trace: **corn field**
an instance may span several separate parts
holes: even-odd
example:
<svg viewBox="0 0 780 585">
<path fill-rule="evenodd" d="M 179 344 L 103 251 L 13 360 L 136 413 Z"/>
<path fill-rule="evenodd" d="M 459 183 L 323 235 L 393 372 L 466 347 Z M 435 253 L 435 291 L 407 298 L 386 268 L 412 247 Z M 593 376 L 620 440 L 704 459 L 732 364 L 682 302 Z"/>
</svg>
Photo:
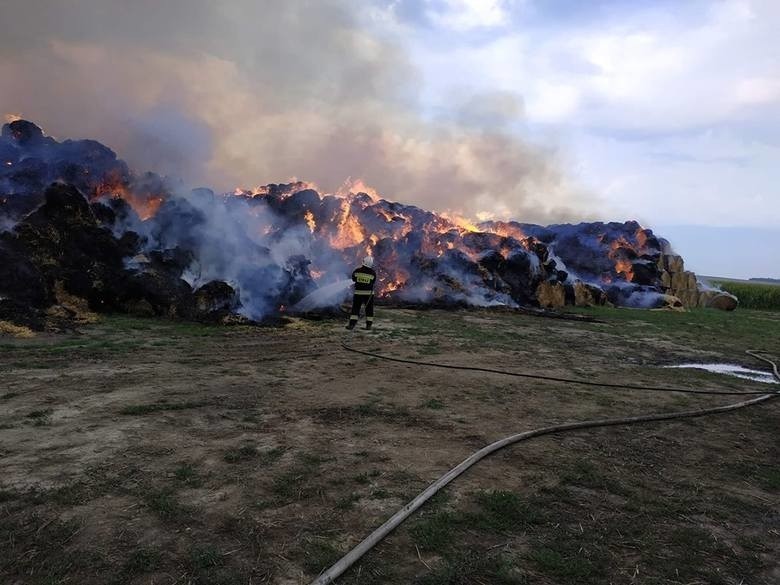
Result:
<svg viewBox="0 0 780 585">
<path fill-rule="evenodd" d="M 713 283 L 722 289 L 738 297 L 739 301 L 740 307 L 752 309 L 773 310 L 780 310 L 780 285 L 744 282 L 723 281 Z"/>
</svg>

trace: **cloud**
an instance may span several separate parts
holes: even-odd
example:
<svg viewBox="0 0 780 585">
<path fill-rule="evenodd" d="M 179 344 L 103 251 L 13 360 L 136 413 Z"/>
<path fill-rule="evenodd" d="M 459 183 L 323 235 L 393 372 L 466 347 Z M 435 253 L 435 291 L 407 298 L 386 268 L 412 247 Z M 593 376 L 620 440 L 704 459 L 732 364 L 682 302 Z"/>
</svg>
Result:
<svg viewBox="0 0 780 585">
<path fill-rule="evenodd" d="M 507 0 L 442 0 L 434 1 L 428 0 L 428 16 L 434 24 L 458 31 L 480 28 L 492 28 L 507 24 L 509 16 Z"/>
<path fill-rule="evenodd" d="M 656 7 L 654 3 L 637 6 L 633 11 L 595 23 L 562 27 L 557 20 L 532 27 L 524 24 L 522 18 L 499 33 L 481 42 L 449 36 L 450 42 L 433 45 L 422 39 L 415 45 L 425 78 L 432 87 L 431 93 L 445 100 L 454 77 L 445 73 L 454 69 L 475 88 L 515 92 L 523 95 L 529 122 L 565 124 L 569 126 L 645 130 L 665 132 L 751 117 L 750 107 L 757 103 L 777 103 L 780 66 L 771 56 L 780 51 L 780 38 L 774 33 L 780 21 L 780 5 L 766 0 L 729 0 L 706 4 L 695 17 L 677 18 L 678 12 Z M 529 7 L 530 12 L 541 4 L 537 2 Z"/>
<path fill-rule="evenodd" d="M 658 137 L 649 140 L 628 142 L 607 136 L 581 135 L 577 140 L 577 150 L 588 153 L 587 163 L 578 172 L 579 179 L 600 192 L 616 208 L 648 225 L 773 226 L 780 225 L 780 206 L 776 196 L 777 172 L 776 160 L 780 157 L 780 145 L 763 144 L 743 139 L 742 130 L 723 128 L 690 136 L 686 135 Z M 724 248 L 732 244 L 723 241 Z"/>
<path fill-rule="evenodd" d="M 740 81 L 737 86 L 736 91 L 736 99 L 740 104 L 751 105 L 780 105 L 780 71 L 777 78 L 760 77 L 747 78 Z"/>
<path fill-rule="evenodd" d="M 773 196 L 779 176 L 776 166 L 770 162 L 780 144 L 780 65 L 775 57 L 780 51 L 780 4 L 769 0 L 723 0 L 716 2 L 655 2 L 626 4 L 610 0 L 582 3 L 536 0 L 509 12 L 509 22 L 492 34 L 479 37 L 454 33 L 442 27 L 438 35 L 427 32 L 415 36 L 411 55 L 422 71 L 423 95 L 433 111 L 446 110 L 461 91 L 513 94 L 523 100 L 523 129 L 539 136 L 554 136 L 568 157 L 567 176 L 603 195 L 611 209 L 601 211 L 602 216 L 633 217 L 646 221 L 674 221 L 721 224 L 767 225 L 780 220 L 780 202 Z"/>
<path fill-rule="evenodd" d="M 535 221 L 577 219 L 593 211 L 592 198 L 571 186 L 559 169 L 556 152 L 525 141 L 511 124 L 522 113 L 522 101 L 512 92 L 482 92 L 484 100 L 469 92 L 460 103 L 473 102 L 458 114 L 434 120 L 424 116 L 419 94 L 420 74 L 392 23 L 382 22 L 374 4 L 362 9 L 345 0 L 272 0 L 261 3 L 245 0 L 223 3 L 200 0 L 138 1 L 102 0 L 30 0 L 6 9 L 0 27 L 0 78 L 4 79 L 0 110 L 20 113 L 42 124 L 49 133 L 61 137 L 95 137 L 113 148 L 137 169 L 180 175 L 191 182 L 226 189 L 302 177 L 332 192 L 348 177 L 359 177 L 387 197 L 427 207 L 475 215 L 480 212 Z M 451 3 L 445 7 L 457 22 L 462 17 L 484 26 L 501 18 L 503 2 Z"/>
</svg>

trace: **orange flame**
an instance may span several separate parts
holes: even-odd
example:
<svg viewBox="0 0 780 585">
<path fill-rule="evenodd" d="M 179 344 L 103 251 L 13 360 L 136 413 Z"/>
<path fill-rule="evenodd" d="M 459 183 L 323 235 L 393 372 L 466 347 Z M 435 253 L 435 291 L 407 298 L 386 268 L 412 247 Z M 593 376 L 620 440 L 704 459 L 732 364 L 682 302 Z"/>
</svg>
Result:
<svg viewBox="0 0 780 585">
<path fill-rule="evenodd" d="M 395 291 L 403 288 L 406 282 L 400 281 L 392 281 L 386 283 L 382 285 L 379 292 L 379 296 L 386 296 Z"/>
<path fill-rule="evenodd" d="M 335 193 L 341 197 L 348 198 L 352 195 L 363 193 L 367 194 L 374 202 L 378 201 L 382 198 L 375 189 L 365 184 L 362 179 L 353 179 L 349 176 Z"/>
<path fill-rule="evenodd" d="M 429 214 L 416 214 L 396 205 L 380 206 L 357 197 L 357 193 L 367 193 L 375 203 L 380 200 L 380 195 L 361 180 L 348 179 L 337 193 L 341 197 L 331 204 L 322 207 L 327 216 L 315 216 L 311 209 L 302 210 L 302 219 L 312 234 L 328 243 L 333 249 L 345 251 L 345 255 L 355 260 L 363 255 L 380 255 L 380 270 L 377 295 L 384 296 L 404 288 L 411 277 L 398 258 L 388 257 L 393 247 L 383 245 L 386 237 L 398 241 L 408 237 L 413 228 L 422 230 L 425 237 L 421 238 L 418 251 L 426 261 L 461 253 L 475 261 L 480 260 L 485 246 L 497 251 L 506 260 L 517 248 L 517 241 L 528 251 L 534 252 L 539 243 L 532 237 L 527 236 L 519 226 L 505 222 L 496 221 L 482 227 L 457 213 Z M 641 228 L 634 234 L 610 242 L 608 255 L 615 267 L 601 277 L 605 283 L 617 278 L 630 282 L 635 279 L 632 260 L 638 256 L 648 237 L 647 232 Z M 144 221 L 154 216 L 164 201 L 164 195 L 152 193 L 134 193 L 124 186 L 121 177 L 108 178 L 95 190 L 94 197 L 106 195 L 124 198 Z M 264 197 L 274 193 L 279 197 L 286 198 L 301 190 L 315 187 L 311 183 L 297 182 L 289 185 L 263 186 L 250 189 L 237 188 L 232 194 L 239 197 Z M 280 227 L 264 222 L 260 230 L 267 235 Z M 310 266 L 310 275 L 317 281 L 327 274 Z M 263 206 L 249 206 L 248 213 L 259 213 Z M 599 237 L 602 244 L 606 243 L 608 236 L 604 234 Z M 366 224 L 361 222 L 365 210 Z M 409 242 L 418 242 L 410 237 Z"/>
<path fill-rule="evenodd" d="M 631 282 L 634 278 L 633 265 L 630 259 L 626 257 L 624 250 L 629 250 L 636 254 L 637 250 L 626 238 L 622 236 L 610 244 L 610 251 L 607 256 L 615 262 L 615 273 L 622 274 L 626 281 Z"/>
<path fill-rule="evenodd" d="M 146 220 L 156 215 L 165 198 L 158 196 L 147 199 L 146 201 L 137 203 L 134 207 L 139 216 L 142 220 Z"/>
<path fill-rule="evenodd" d="M 315 233 L 314 232 L 316 228 L 316 222 L 314 218 L 313 213 L 309 210 L 307 210 L 304 217 L 307 224 L 309 228 L 311 233 Z"/>
<path fill-rule="evenodd" d="M 473 222 L 457 214 L 453 214 L 448 212 L 440 214 L 440 215 L 462 231 L 467 232 L 479 232 L 480 230 Z"/>
<path fill-rule="evenodd" d="M 526 234 L 518 227 L 508 224 L 510 223 L 497 222 L 492 229 L 487 230 L 500 236 L 505 237 L 510 237 L 521 241 L 527 238 Z"/>
<path fill-rule="evenodd" d="M 627 281 L 633 281 L 634 275 L 633 270 L 633 266 L 631 262 L 627 260 L 617 260 L 615 264 L 615 270 L 618 274 L 622 274 Z"/>
<path fill-rule="evenodd" d="M 165 199 L 162 195 L 158 195 L 150 194 L 146 196 L 132 193 L 125 187 L 119 179 L 114 179 L 108 178 L 96 188 L 92 198 L 98 198 L 103 196 L 107 196 L 124 199 L 138 215 L 143 221 L 155 216 Z"/>
<path fill-rule="evenodd" d="M 357 218 L 351 214 L 348 200 L 341 200 L 341 218 L 337 224 L 336 233 L 330 237 L 331 246 L 340 250 L 358 245 L 365 241 L 366 237 L 363 228 Z"/>
</svg>

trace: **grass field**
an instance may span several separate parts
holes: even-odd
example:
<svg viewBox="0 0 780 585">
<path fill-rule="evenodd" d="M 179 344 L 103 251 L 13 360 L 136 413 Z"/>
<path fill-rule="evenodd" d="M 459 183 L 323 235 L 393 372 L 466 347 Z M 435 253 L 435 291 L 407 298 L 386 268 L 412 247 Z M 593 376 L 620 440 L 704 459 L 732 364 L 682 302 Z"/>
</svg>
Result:
<svg viewBox="0 0 780 585">
<path fill-rule="evenodd" d="M 393 363 L 342 351 L 340 342 L 398 357 L 614 382 L 737 390 L 764 390 L 766 384 L 659 366 L 684 362 L 723 361 L 764 369 L 743 350 L 763 349 L 780 359 L 780 312 L 740 310 L 733 313 L 702 310 L 683 313 L 614 309 L 580 309 L 600 322 L 561 321 L 508 312 L 392 310 L 378 307 L 376 331 L 346 334 L 341 321 L 295 321 L 283 328 L 215 327 L 113 316 L 74 334 L 0 342 L 0 584 L 306 584 L 440 475 L 485 444 L 513 433 L 560 422 L 725 404 L 737 398 L 619 391 Z M 717 417 L 596 430 L 541 438 L 503 450 L 466 473 L 385 540 L 338 581 L 345 584 L 737 584 L 766 585 L 780 583 L 780 399 Z"/>
<path fill-rule="evenodd" d="M 744 281 L 713 280 L 712 284 L 738 297 L 739 301 L 740 307 L 750 309 L 780 311 L 780 285 L 760 283 L 755 283 Z"/>
</svg>

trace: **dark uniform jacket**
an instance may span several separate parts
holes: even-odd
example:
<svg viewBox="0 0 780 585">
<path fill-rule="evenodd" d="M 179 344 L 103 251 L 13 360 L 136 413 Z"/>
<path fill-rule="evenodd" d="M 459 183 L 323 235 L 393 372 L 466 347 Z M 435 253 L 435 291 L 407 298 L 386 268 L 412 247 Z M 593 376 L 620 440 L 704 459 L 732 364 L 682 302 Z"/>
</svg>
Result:
<svg viewBox="0 0 780 585">
<path fill-rule="evenodd" d="M 355 284 L 354 295 L 370 295 L 373 293 L 374 285 L 376 281 L 376 272 L 371 268 L 361 266 L 353 271 L 352 276 L 352 280 Z"/>
</svg>

